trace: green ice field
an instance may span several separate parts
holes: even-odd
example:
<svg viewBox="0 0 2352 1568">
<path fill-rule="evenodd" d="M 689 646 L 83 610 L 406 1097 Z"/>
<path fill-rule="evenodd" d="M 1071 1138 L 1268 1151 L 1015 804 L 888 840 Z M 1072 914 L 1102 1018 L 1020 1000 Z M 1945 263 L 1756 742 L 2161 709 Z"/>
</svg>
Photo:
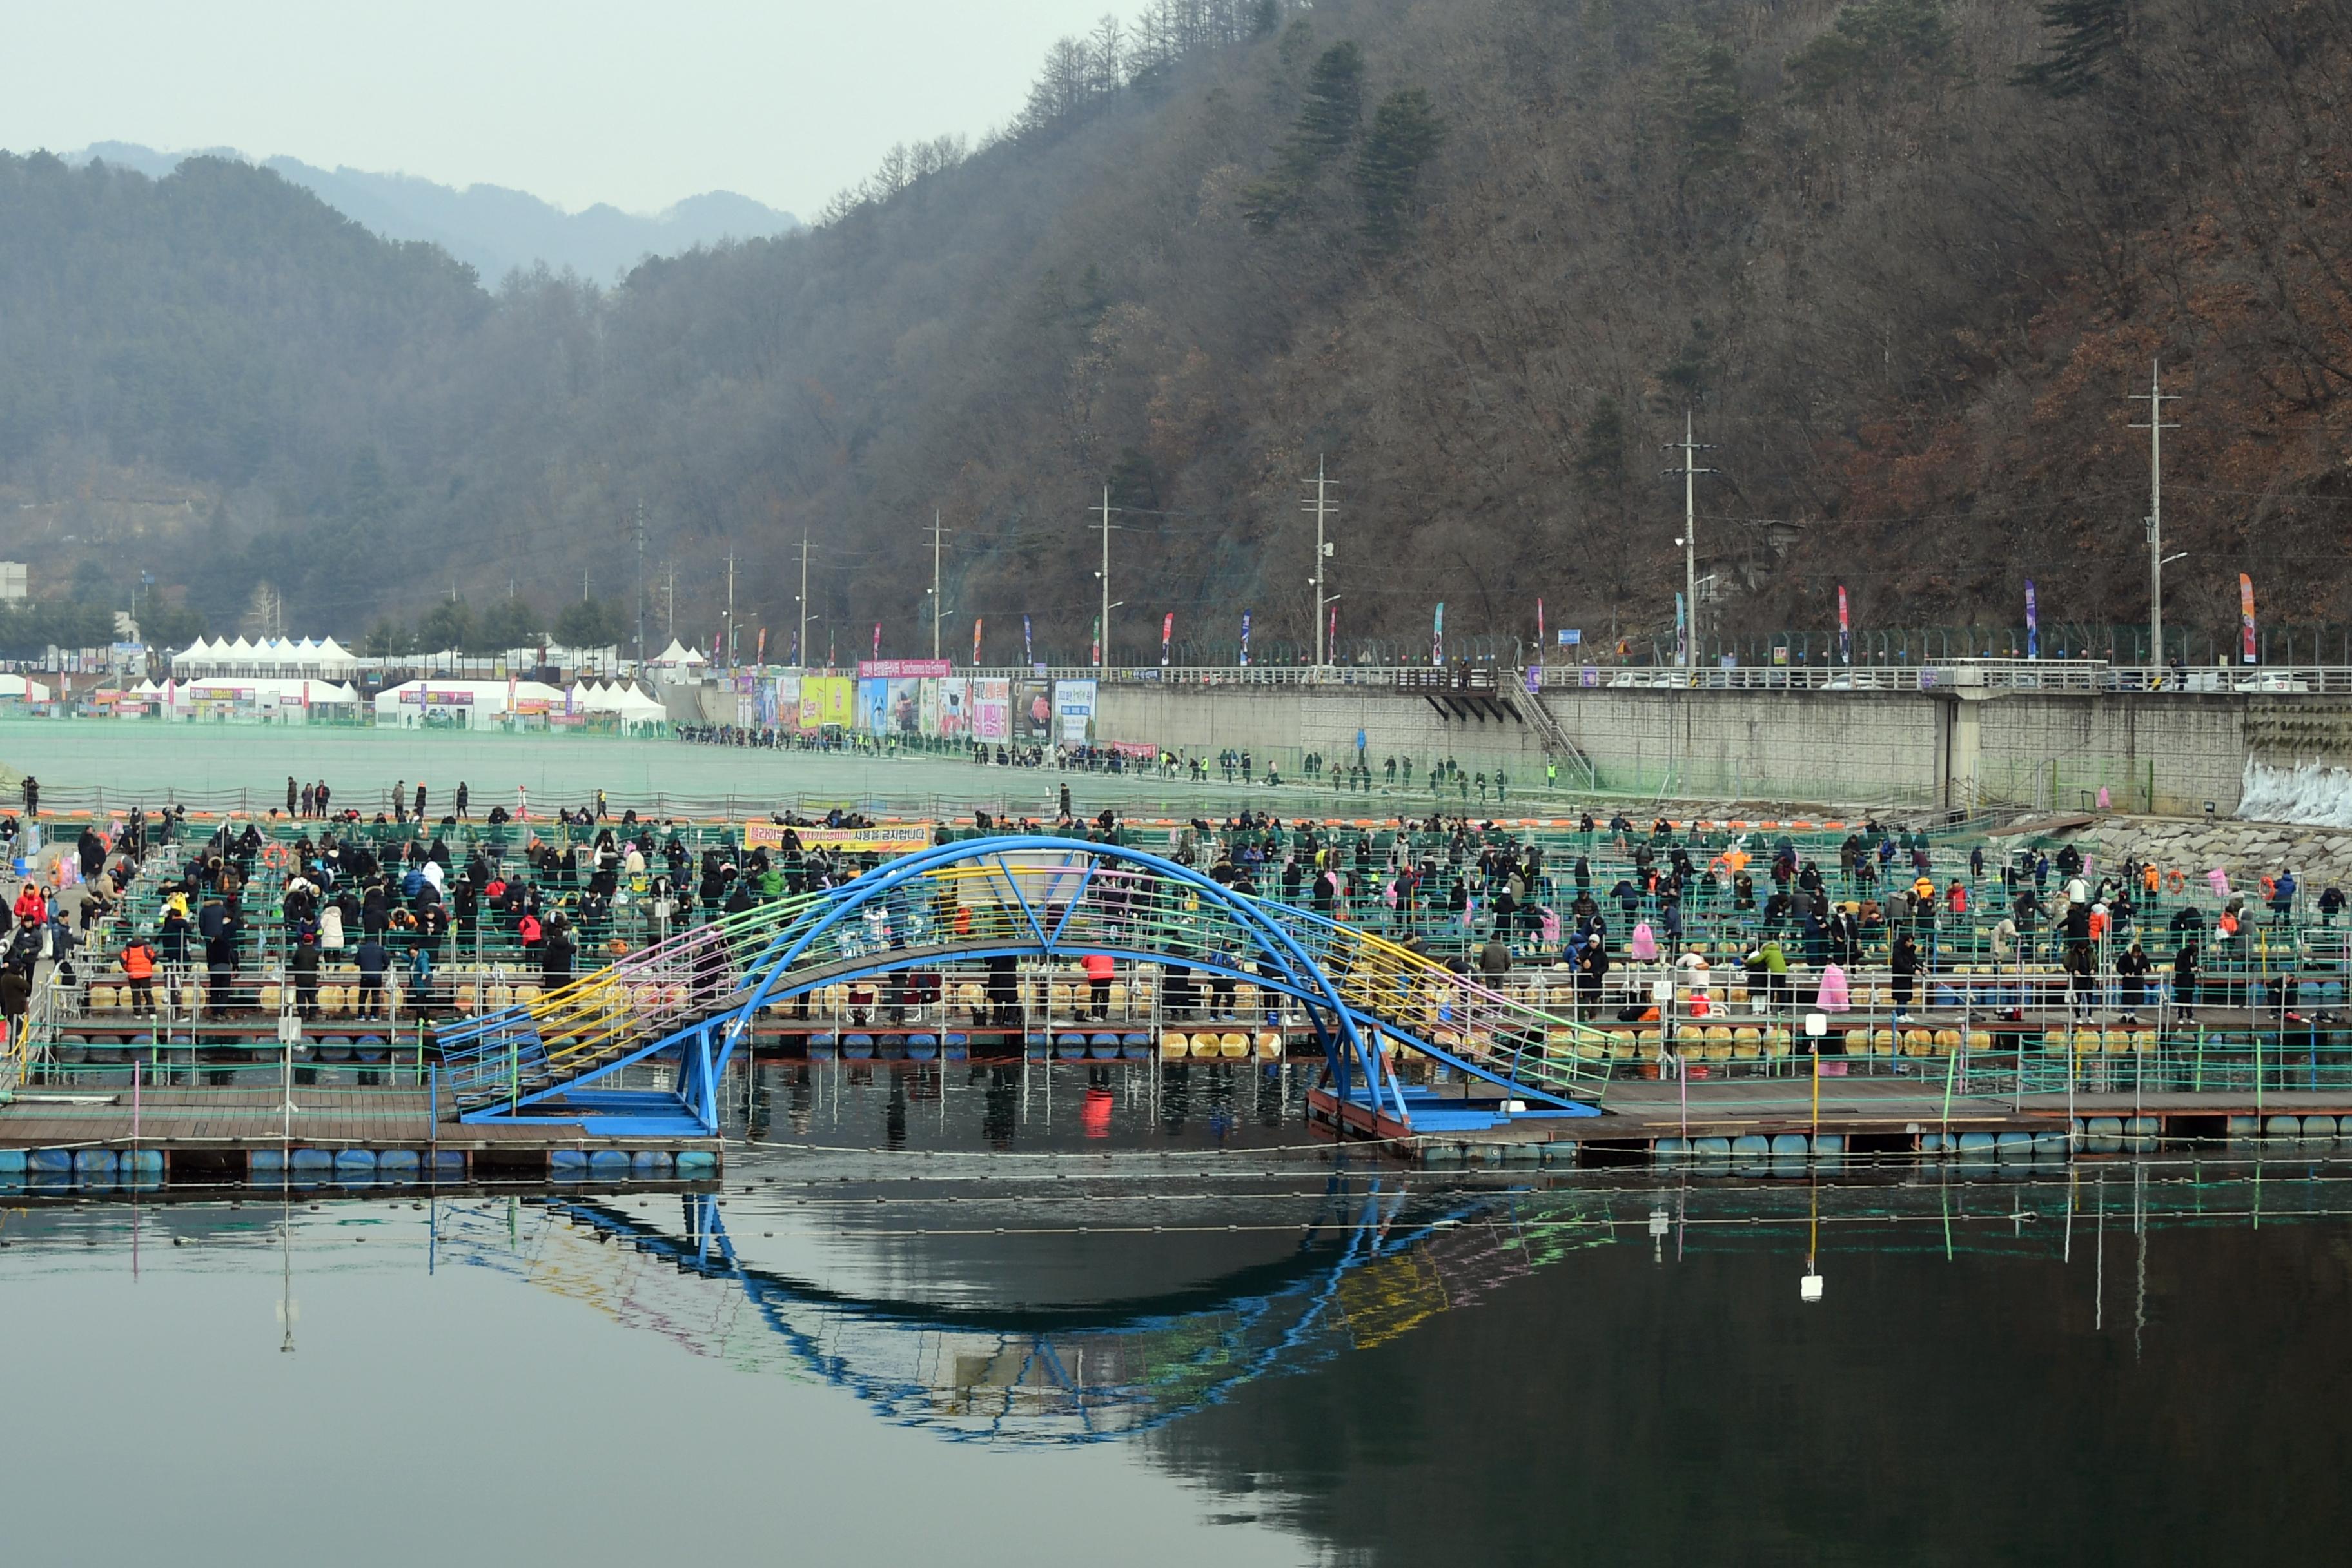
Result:
<svg viewBox="0 0 2352 1568">
<path fill-rule="evenodd" d="M 258 812 L 283 805 L 286 779 L 330 784 L 337 808 L 387 809 L 393 785 L 425 784 L 432 815 L 448 810 L 457 784 L 467 783 L 475 816 L 500 804 L 514 810 L 520 787 L 534 815 L 587 803 L 603 788 L 615 815 L 626 807 L 674 815 L 730 816 L 837 805 L 895 815 L 964 820 L 975 810 L 1049 818 L 1066 784 L 1074 810 L 1087 816 L 1108 807 L 1133 816 L 1223 814 L 1250 806 L 1291 816 L 1383 816 L 1433 809 L 1426 790 L 1342 794 L 1286 776 L 1278 787 L 994 766 L 937 755 L 874 756 L 719 746 L 604 735 L 495 735 L 449 731 L 21 719 L 0 721 L 0 767 L 40 780 L 44 808 L 123 807 L 176 798 L 198 807 Z M 1565 799 L 1538 799 L 1513 783 L 1509 811 L 1567 809 Z M 1478 812 L 1479 797 L 1447 791 L 1444 810 Z M 10 776 L 5 805 L 14 805 L 17 786 Z"/>
</svg>

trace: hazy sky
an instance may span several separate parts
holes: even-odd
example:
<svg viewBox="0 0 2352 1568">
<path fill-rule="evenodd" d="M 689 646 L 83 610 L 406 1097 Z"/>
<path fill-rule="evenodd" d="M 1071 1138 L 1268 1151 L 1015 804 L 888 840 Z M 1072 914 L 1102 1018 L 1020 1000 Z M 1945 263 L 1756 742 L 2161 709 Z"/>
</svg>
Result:
<svg viewBox="0 0 2352 1568">
<path fill-rule="evenodd" d="M 8 45 L 0 58 L 0 148 L 64 152 L 108 139 L 175 149 L 231 145 L 257 157 L 285 153 L 319 165 L 404 172 L 457 186 L 482 182 L 519 188 L 573 210 L 600 201 L 646 213 L 702 191 L 728 188 L 807 216 L 834 192 L 868 171 L 890 142 L 955 131 L 976 134 L 1016 111 L 1048 44 L 1130 0 L 667 0 L 662 5 L 606 0 L 413 0 L 362 6 L 346 0 L 71 0 L 71 4 L 0 3 Z"/>
</svg>

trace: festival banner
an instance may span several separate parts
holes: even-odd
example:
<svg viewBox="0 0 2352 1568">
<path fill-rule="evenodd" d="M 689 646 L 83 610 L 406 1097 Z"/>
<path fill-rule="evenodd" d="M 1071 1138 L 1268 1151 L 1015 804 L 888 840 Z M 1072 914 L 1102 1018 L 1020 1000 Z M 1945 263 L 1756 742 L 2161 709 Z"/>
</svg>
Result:
<svg viewBox="0 0 2352 1568">
<path fill-rule="evenodd" d="M 877 661 L 880 658 L 879 647 L 881 626 L 881 623 L 876 623 L 873 629 L 872 648 L 872 658 Z"/>
<path fill-rule="evenodd" d="M 970 697 L 973 738 L 981 742 L 1002 743 L 1011 739 L 1010 681 L 1000 678 L 975 678 L 971 681 Z"/>
<path fill-rule="evenodd" d="M 950 677 L 924 682 L 926 732 L 944 739 L 963 740 L 971 735 L 970 683 L 969 679 Z"/>
<path fill-rule="evenodd" d="M 1164 668 L 1169 667 L 1174 618 L 1174 612 L 1168 612 L 1163 617 L 1160 666 Z"/>
<path fill-rule="evenodd" d="M 1049 744 L 1054 737 L 1052 684 L 1049 680 L 1031 679 L 1010 681 L 1011 700 L 1009 703 L 1011 739 L 1023 745 Z"/>
<path fill-rule="evenodd" d="M 801 688 L 801 730 L 812 731 L 829 726 L 847 727 L 853 708 L 854 681 L 849 677 L 829 676 L 803 677 Z"/>
<path fill-rule="evenodd" d="M 858 725 L 864 731 L 877 736 L 916 737 L 923 733 L 921 719 L 921 677 L 861 678 L 856 681 Z"/>
<path fill-rule="evenodd" d="M 1444 602 L 1439 602 L 1435 607 L 1433 625 L 1433 652 L 1432 662 L 1433 666 L 1441 666 L 1444 663 Z"/>
<path fill-rule="evenodd" d="M 1840 657 L 1843 663 L 1850 666 L 1852 662 L 1848 593 L 1844 585 L 1840 584 L 1837 589 Z"/>
<path fill-rule="evenodd" d="M 1063 679 L 1053 682 L 1053 700 L 1057 739 L 1064 744 L 1077 745 L 1089 743 L 1094 738 L 1097 682 L 1093 679 Z"/>
<path fill-rule="evenodd" d="M 1326 658 L 1332 662 L 1338 662 L 1337 637 L 1337 616 L 1336 604 L 1329 605 L 1326 641 Z"/>
<path fill-rule="evenodd" d="M 1097 668 L 1101 668 L 1103 660 L 1101 616 L 1097 616 L 1094 620 L 1091 646 L 1090 663 Z"/>
<path fill-rule="evenodd" d="M 2254 595 L 2250 575 L 2242 573 L 2240 576 L 2242 630 L 2242 656 L 2243 664 L 2257 663 L 2257 642 Z"/>
<path fill-rule="evenodd" d="M 1252 614 L 1244 610 L 1242 619 L 1239 664 L 1245 668 L 1249 663 L 1249 647 Z"/>
<path fill-rule="evenodd" d="M 858 662 L 856 672 L 860 679 L 898 679 L 908 678 L 939 678 L 952 674 L 952 662 L 945 659 L 875 659 Z"/>
<path fill-rule="evenodd" d="M 982 659 L 982 630 L 985 617 L 975 617 L 973 627 L 971 662 L 976 668 L 980 664 Z"/>
<path fill-rule="evenodd" d="M 2039 659 L 2038 626 L 2038 607 L 2034 583 L 2029 578 L 2024 584 L 2027 630 L 2027 658 Z"/>
<path fill-rule="evenodd" d="M 824 849 L 845 852 L 904 855 L 929 847 L 936 834 L 936 825 L 929 823 L 904 823 L 859 827 L 787 826 L 765 821 L 750 821 L 743 825 L 742 838 L 745 852 L 763 847 L 772 850 L 782 848 L 787 833 L 794 837 L 804 850 Z"/>
<path fill-rule="evenodd" d="M 1024 639 L 1024 664 L 1030 664 L 1034 663 L 1034 647 L 1032 637 L 1031 617 L 1025 613 L 1023 617 Z"/>
<path fill-rule="evenodd" d="M 1545 631 L 1544 601 L 1539 595 L 1536 601 L 1536 644 L 1539 647 L 1544 644 Z"/>
</svg>

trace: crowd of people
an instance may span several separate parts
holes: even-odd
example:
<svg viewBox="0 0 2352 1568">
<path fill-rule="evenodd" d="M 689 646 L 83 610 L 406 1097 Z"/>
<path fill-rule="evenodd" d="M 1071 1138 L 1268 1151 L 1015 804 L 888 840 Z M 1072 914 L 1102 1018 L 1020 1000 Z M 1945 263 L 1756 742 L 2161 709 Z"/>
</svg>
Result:
<svg viewBox="0 0 2352 1568">
<path fill-rule="evenodd" d="M 1690 824 L 1579 815 L 1572 831 L 1540 839 L 1463 813 L 1399 819 L 1388 829 L 1282 818 L 1255 809 L 1192 821 L 1175 835 L 1171 853 L 1221 884 L 1370 929 L 1461 971 L 1500 976 L 1529 964 L 1570 971 L 1580 1010 L 1596 1013 L 1610 973 L 1623 966 L 1738 967 L 1750 994 L 1778 1006 L 1842 1006 L 1858 968 L 1885 969 L 1898 1020 L 1914 1011 L 1927 979 L 1955 964 L 2058 963 L 2072 1008 L 2087 1015 L 2114 994 L 2126 1022 L 2137 1019 L 2168 968 L 2176 1008 L 2199 1005 L 2207 975 L 2246 972 L 2263 921 L 2289 922 L 2306 893 L 2286 869 L 2242 892 L 2219 870 L 2199 876 L 2129 860 L 2093 871 L 2072 844 L 2050 852 L 1938 854 L 1925 834 L 1866 820 L 1828 853 Z M 355 968 L 360 1016 L 375 1016 L 395 980 L 425 1008 L 439 998 L 438 974 L 454 961 L 516 962 L 555 986 L 577 971 L 700 922 L 835 887 L 879 863 L 877 854 L 803 843 L 801 830 L 871 827 L 856 812 L 774 813 L 781 841 L 754 847 L 688 842 L 677 823 L 613 815 L 605 795 L 556 810 L 545 837 L 530 826 L 525 792 L 471 828 L 472 790 L 459 782 L 435 822 L 430 786 L 399 780 L 384 811 L 365 821 L 322 781 L 288 780 L 286 817 L 298 832 L 223 825 L 189 850 L 157 892 L 154 922 L 126 933 L 113 955 L 140 1010 L 152 1009 L 158 978 L 175 988 L 201 973 L 205 1005 L 215 1012 L 251 1003 L 239 971 L 283 974 L 299 1012 L 314 1014 L 321 966 Z M 124 891 L 154 845 L 185 840 L 184 813 L 133 811 L 115 830 L 94 825 L 20 888 L 0 977 L 0 1014 L 15 1023 L 43 961 L 68 977 L 91 932 L 125 907 Z M 1105 841 L 1127 841 L 1115 810 L 1083 818 L 1062 783 L 1053 830 Z M 2342 917 L 2346 894 L 2332 885 L 2307 900 L 2324 928 Z M 1370 764 L 1308 757 L 1310 773 L 1366 781 Z M 1244 782 L 1255 776 L 1252 754 L 1236 749 L 1213 759 Z M 982 811 L 979 830 L 1037 832 L 1035 821 L 1001 822 Z M 15 850 L 26 827 L 0 816 L 0 847 Z M 1427 773 L 1461 793 L 1459 772 L 1443 758 Z M 25 781 L 26 821 L 38 820 L 37 782 Z M 1502 800 L 1507 781 L 1472 776 Z"/>
</svg>

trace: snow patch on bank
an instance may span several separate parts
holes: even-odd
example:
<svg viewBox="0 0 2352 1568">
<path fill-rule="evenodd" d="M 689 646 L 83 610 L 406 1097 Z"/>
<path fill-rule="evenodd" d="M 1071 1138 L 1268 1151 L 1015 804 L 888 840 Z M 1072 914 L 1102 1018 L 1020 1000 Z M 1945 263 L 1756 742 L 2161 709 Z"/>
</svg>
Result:
<svg viewBox="0 0 2352 1568">
<path fill-rule="evenodd" d="M 2245 765 L 2237 817 L 2249 820 L 2352 828 L 2352 768 L 2304 763 L 2289 767 L 2259 763 L 2250 758 Z"/>
</svg>

